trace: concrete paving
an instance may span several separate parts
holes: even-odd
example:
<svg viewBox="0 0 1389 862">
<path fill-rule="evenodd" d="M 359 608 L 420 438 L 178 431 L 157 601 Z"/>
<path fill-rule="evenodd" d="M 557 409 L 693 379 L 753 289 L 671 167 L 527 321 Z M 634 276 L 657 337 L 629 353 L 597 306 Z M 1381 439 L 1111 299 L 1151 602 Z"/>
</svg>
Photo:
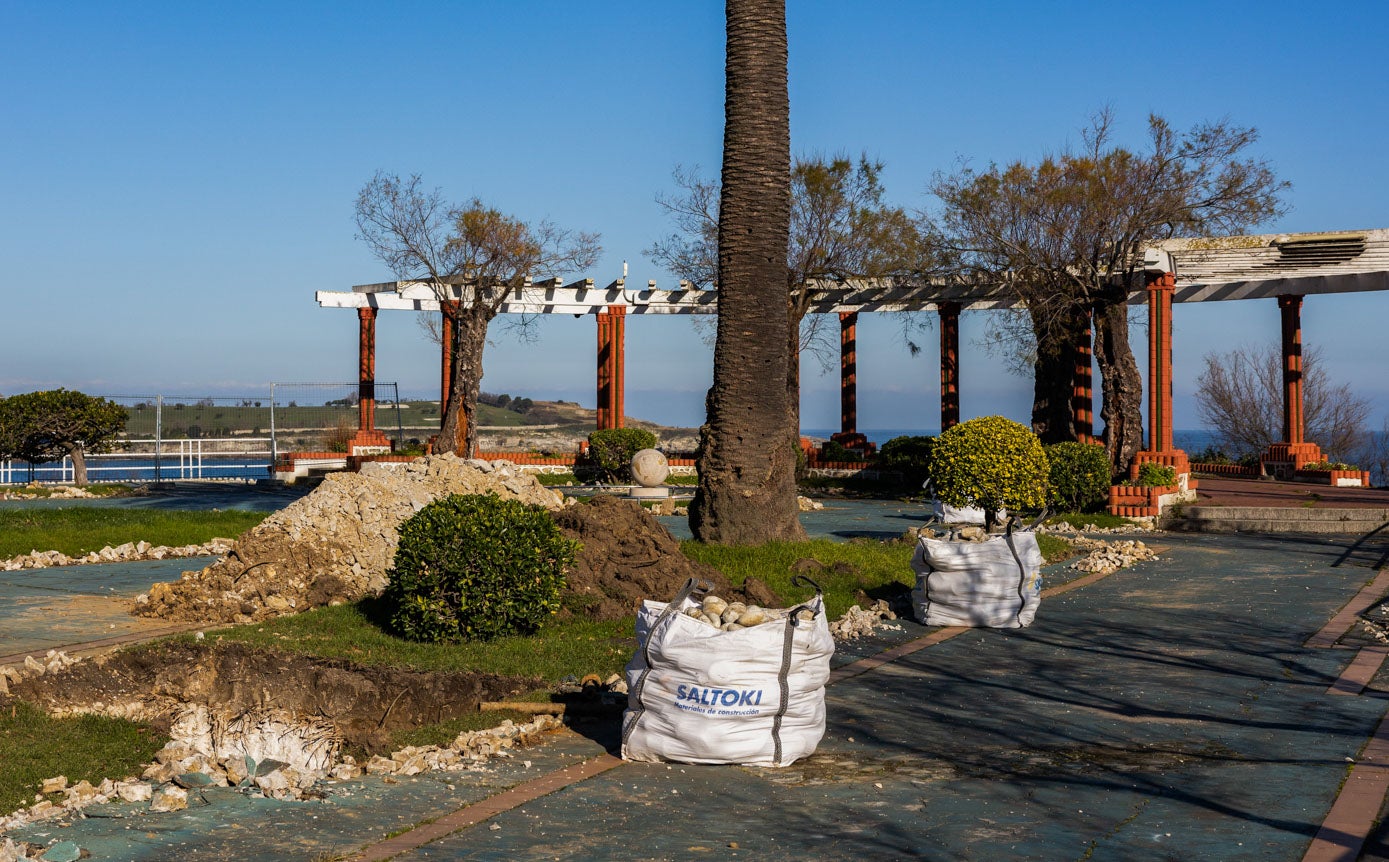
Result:
<svg viewBox="0 0 1389 862">
<path fill-rule="evenodd" d="M 695 859 L 715 857 L 774 859 L 1302 859 L 1318 834 L 1344 779 L 1385 714 L 1386 700 L 1373 687 L 1349 697 L 1329 693 L 1357 653 L 1334 634 L 1306 644 L 1377 573 L 1332 537 L 1166 536 L 1149 541 L 1168 547 L 1157 559 L 1044 601 L 1034 626 L 1016 631 L 971 630 L 835 683 L 828 690 L 828 733 L 815 756 L 784 769 L 609 763 L 616 724 L 581 725 L 483 772 L 337 783 L 321 803 L 274 803 L 222 791 L 184 812 L 151 816 L 131 806 L 108 806 L 69 826 L 41 825 L 13 835 L 31 841 L 73 840 L 98 859 L 327 859 L 362 851 L 361 859 Z M 852 651 L 861 655 L 934 632 L 910 623 Z M 531 781 L 585 763 L 602 772 L 560 788 Z M 372 851 L 387 836 L 430 821 L 432 833 L 403 832 L 390 850 Z M 412 834 L 436 839 L 406 850 Z M 480 822 L 448 836 L 452 823 Z"/>
</svg>

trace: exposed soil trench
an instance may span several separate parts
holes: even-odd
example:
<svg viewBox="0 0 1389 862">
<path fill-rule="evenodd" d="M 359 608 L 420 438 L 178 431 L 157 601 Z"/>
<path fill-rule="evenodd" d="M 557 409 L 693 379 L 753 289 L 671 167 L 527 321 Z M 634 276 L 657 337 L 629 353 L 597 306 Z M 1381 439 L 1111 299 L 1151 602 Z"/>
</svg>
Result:
<svg viewBox="0 0 1389 862">
<path fill-rule="evenodd" d="M 147 649 L 128 650 L 79 663 L 61 671 L 27 678 L 11 686 L 10 698 L 0 697 L 0 707 L 11 698 L 31 702 L 56 715 L 95 711 L 149 721 L 165 731 L 179 703 L 201 704 L 237 712 L 268 706 L 331 720 L 346 743 L 378 754 L 388 750 L 391 732 L 453 718 L 476 710 L 480 701 L 501 699 L 541 686 L 541 680 L 472 672 L 421 672 L 385 667 L 364 667 L 340 660 L 278 653 L 233 643 L 163 643 Z"/>
</svg>

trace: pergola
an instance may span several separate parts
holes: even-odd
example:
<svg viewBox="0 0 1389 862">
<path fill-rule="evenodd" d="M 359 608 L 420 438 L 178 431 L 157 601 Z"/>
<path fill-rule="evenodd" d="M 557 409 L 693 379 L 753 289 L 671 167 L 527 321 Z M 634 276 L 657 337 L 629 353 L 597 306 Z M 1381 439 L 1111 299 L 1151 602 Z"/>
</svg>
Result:
<svg viewBox="0 0 1389 862">
<path fill-rule="evenodd" d="M 1389 290 L 1389 228 L 1359 231 L 1181 239 L 1159 241 L 1144 251 L 1143 284 L 1132 287 L 1129 301 L 1147 303 L 1149 318 L 1148 447 L 1136 457 L 1134 470 L 1147 461 L 1174 466 L 1185 491 L 1190 462 L 1173 444 L 1171 323 L 1173 303 L 1274 299 L 1281 309 L 1284 407 L 1283 440 L 1271 447 L 1264 460 L 1273 470 L 1293 470 L 1322 458 L 1317 446 L 1303 438 L 1300 308 L 1306 295 Z M 942 280 L 910 283 L 891 281 L 811 282 L 809 312 L 839 315 L 841 334 L 841 439 L 856 435 L 856 323 L 862 312 L 934 311 L 940 315 L 941 429 L 959 422 L 959 314 L 965 310 L 1005 309 L 1020 304 L 1007 283 Z M 653 280 L 643 288 L 631 288 L 621 279 L 599 288 L 592 279 L 566 283 L 556 278 L 528 281 L 503 302 L 501 313 L 594 315 L 597 322 L 597 392 L 599 429 L 623 427 L 625 319 L 638 314 L 717 314 L 717 291 L 695 289 L 683 280 L 675 289 L 659 289 Z M 354 286 L 350 292 L 318 291 L 315 297 L 321 307 L 356 308 L 359 314 L 360 427 L 351 445 L 351 454 L 377 453 L 390 447 L 374 424 L 375 319 L 380 310 L 439 311 L 447 302 L 467 303 L 467 288 L 452 285 L 447 296 L 420 280 Z M 1088 349 L 1077 356 L 1073 403 L 1075 421 L 1083 436 L 1092 435 L 1090 355 Z M 450 372 L 447 348 L 441 361 L 441 400 L 446 399 Z"/>
</svg>

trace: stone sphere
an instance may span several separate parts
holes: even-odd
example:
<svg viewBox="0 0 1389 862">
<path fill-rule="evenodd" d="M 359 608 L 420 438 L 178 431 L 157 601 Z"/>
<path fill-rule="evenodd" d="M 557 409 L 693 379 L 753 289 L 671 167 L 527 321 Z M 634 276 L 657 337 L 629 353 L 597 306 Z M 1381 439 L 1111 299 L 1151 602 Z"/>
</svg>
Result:
<svg viewBox="0 0 1389 862">
<path fill-rule="evenodd" d="M 668 462 L 664 454 L 655 449 L 644 449 L 637 452 L 632 458 L 631 469 L 633 476 L 639 484 L 645 487 L 656 487 L 661 485 L 670 473 Z"/>
</svg>

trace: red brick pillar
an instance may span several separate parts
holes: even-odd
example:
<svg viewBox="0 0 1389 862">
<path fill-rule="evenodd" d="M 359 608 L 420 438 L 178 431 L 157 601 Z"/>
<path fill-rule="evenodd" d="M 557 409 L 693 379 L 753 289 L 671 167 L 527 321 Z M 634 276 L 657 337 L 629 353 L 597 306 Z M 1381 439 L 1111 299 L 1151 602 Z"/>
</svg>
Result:
<svg viewBox="0 0 1389 862">
<path fill-rule="evenodd" d="M 1093 330 L 1092 323 L 1092 313 L 1087 311 L 1084 333 L 1076 345 L 1072 403 L 1073 421 L 1078 441 L 1087 443 L 1093 442 L 1092 362 L 1091 363 Z"/>
<path fill-rule="evenodd" d="M 1175 285 L 1174 273 L 1151 273 L 1147 287 L 1147 295 L 1149 311 L 1149 451 L 1159 453 L 1173 451 L 1172 396 L 1172 298 Z"/>
<path fill-rule="evenodd" d="M 597 430 L 603 430 L 624 427 L 625 351 L 625 305 L 615 305 L 596 313 L 597 329 Z"/>
<path fill-rule="evenodd" d="M 1304 442 L 1303 394 L 1302 389 L 1302 348 L 1300 322 L 1300 313 L 1303 297 L 1299 295 L 1283 295 L 1278 297 L 1282 326 L 1283 380 L 1283 443 L 1300 444 Z"/>
<path fill-rule="evenodd" d="M 946 430 L 960 423 L 959 383 L 959 317 L 962 306 L 957 302 L 940 302 L 938 308 L 941 326 L 940 337 L 940 355 L 941 431 Z"/>
<path fill-rule="evenodd" d="M 841 434 L 856 434 L 856 325 L 858 317 L 858 312 L 839 313 L 840 326 L 841 370 L 840 391 L 841 413 Z"/>
<path fill-rule="evenodd" d="M 359 329 L 359 427 L 349 444 L 349 455 L 358 454 L 360 449 L 373 450 L 389 449 L 389 441 L 374 427 L 375 407 L 374 375 L 375 367 L 375 321 L 379 310 L 372 307 L 358 308 Z"/>
</svg>

